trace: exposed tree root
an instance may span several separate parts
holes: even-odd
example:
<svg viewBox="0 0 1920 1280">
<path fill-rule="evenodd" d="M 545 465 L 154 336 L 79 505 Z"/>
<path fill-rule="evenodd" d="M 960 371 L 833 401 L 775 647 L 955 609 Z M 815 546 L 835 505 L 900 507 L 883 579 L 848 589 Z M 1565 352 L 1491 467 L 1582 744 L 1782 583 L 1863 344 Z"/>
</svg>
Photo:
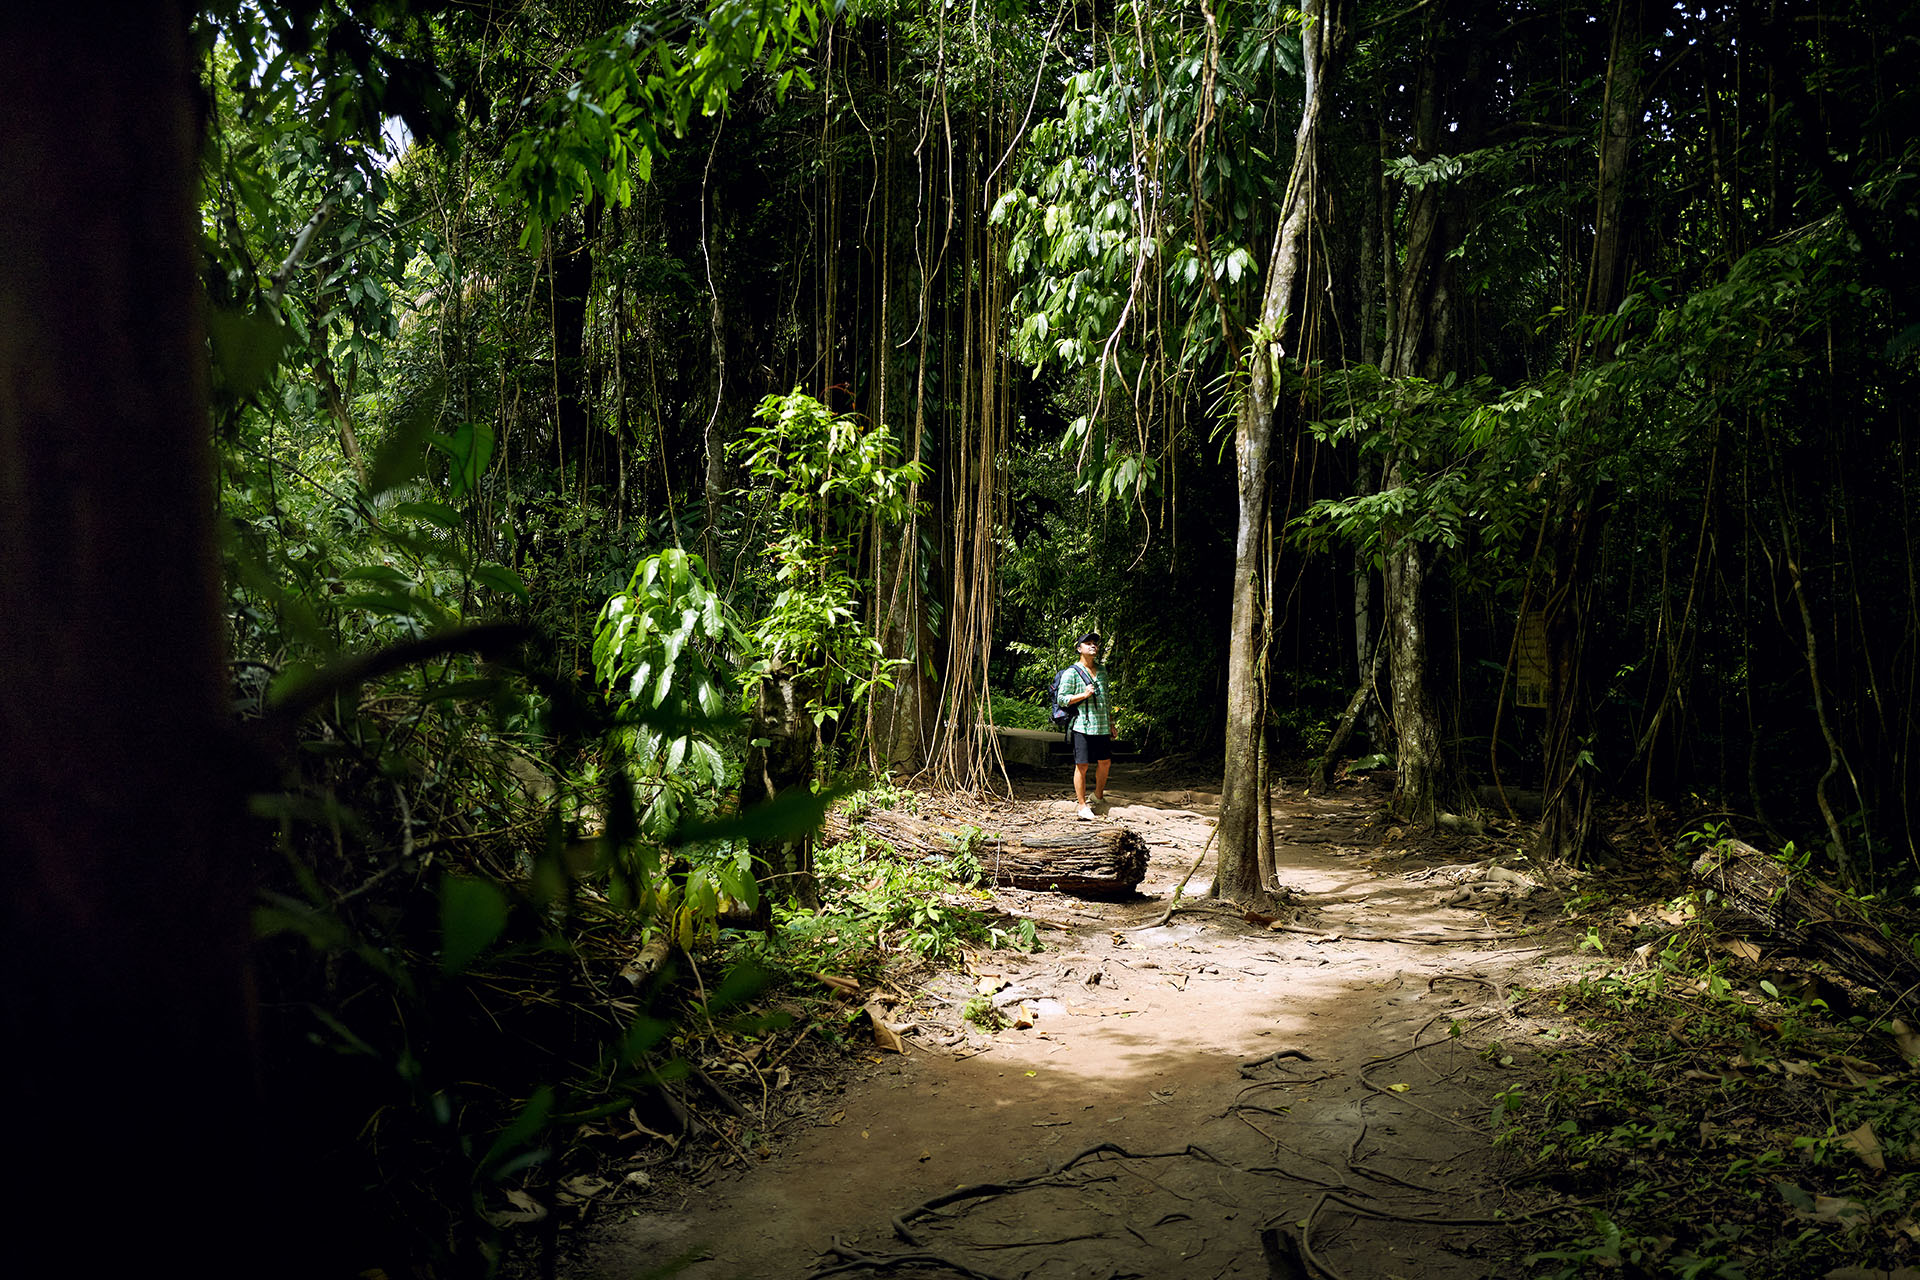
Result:
<svg viewBox="0 0 1920 1280">
<path fill-rule="evenodd" d="M 1325 943 L 1345 940 L 1422 945 L 1450 945 L 1466 942 L 1507 940 L 1519 936 L 1515 933 L 1489 933 L 1459 934 L 1442 937 L 1431 937 L 1412 935 L 1388 935 L 1340 931 L 1331 931 L 1276 922 L 1266 927 L 1274 931 L 1307 935 Z"/>
<path fill-rule="evenodd" d="M 979 1270 L 943 1254 L 924 1250 L 912 1253 L 882 1254 L 859 1251 L 840 1244 L 836 1237 L 830 1247 L 830 1252 L 843 1260 L 839 1264 L 812 1271 L 809 1276 L 818 1278 L 867 1270 L 881 1272 L 912 1266 L 939 1266 L 970 1280 L 1008 1280 L 998 1274 Z"/>
<path fill-rule="evenodd" d="M 1282 1049 L 1260 1058 L 1240 1063 L 1238 1069 L 1239 1073 L 1243 1079 L 1250 1079 L 1252 1071 L 1267 1065 L 1278 1065 L 1283 1059 L 1295 1059 L 1305 1062 L 1310 1062 L 1314 1060 L 1307 1052 L 1297 1049 Z"/>
</svg>

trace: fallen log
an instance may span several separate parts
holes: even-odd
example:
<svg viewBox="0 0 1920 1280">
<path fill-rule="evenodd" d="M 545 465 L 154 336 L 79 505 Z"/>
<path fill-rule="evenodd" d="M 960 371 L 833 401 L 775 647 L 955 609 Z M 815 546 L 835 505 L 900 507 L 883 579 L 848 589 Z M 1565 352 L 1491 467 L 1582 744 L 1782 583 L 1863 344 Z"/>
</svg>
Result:
<svg viewBox="0 0 1920 1280">
<path fill-rule="evenodd" d="M 1133 895 L 1146 872 L 1149 848 L 1138 834 L 1119 824 L 1064 822 L 1010 836 L 980 835 L 972 850 L 993 884 L 1032 890 L 1052 890 L 1087 898 L 1113 898 Z M 879 810 L 852 821 L 838 811 L 827 815 L 823 833 L 826 842 L 836 842 L 860 833 L 905 857 L 952 856 L 967 839 L 952 825 L 896 811 Z"/>
<path fill-rule="evenodd" d="M 651 938 L 633 958 L 624 966 L 619 976 L 634 991 L 639 991 L 665 964 L 675 950 L 670 936 L 663 931 Z"/>
<path fill-rule="evenodd" d="M 1878 990 L 1898 1004 L 1920 987 L 1920 964 L 1903 943 L 1910 925 L 1884 904 L 1877 904 L 1871 917 L 1865 905 L 1804 871 L 1795 871 L 1779 859 L 1745 842 L 1728 838 L 1696 860 L 1691 869 L 1693 877 L 1714 891 L 1708 918 L 1731 932 L 1762 936 L 1823 960 L 1844 976 Z"/>
</svg>

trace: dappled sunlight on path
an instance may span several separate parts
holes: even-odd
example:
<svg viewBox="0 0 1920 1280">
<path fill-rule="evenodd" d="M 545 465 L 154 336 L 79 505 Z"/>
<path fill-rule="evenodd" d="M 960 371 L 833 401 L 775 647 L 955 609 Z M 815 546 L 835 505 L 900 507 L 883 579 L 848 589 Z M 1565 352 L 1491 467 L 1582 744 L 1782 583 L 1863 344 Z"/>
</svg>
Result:
<svg viewBox="0 0 1920 1280">
<path fill-rule="evenodd" d="M 924 1024 L 957 1025 L 964 1001 L 983 990 L 1025 1013 L 1031 1026 L 967 1035 L 899 1057 L 869 1053 L 837 1102 L 760 1167 L 713 1184 L 676 1211 L 641 1214 L 605 1237 L 587 1276 L 627 1275 L 690 1252 L 689 1277 L 795 1277 L 844 1263 L 870 1273 L 890 1255 L 921 1250 L 989 1276 L 1269 1276 L 1264 1248 L 1289 1250 L 1309 1218 L 1308 1247 L 1347 1276 L 1467 1277 L 1488 1274 L 1484 1228 L 1407 1219 L 1490 1219 L 1501 1202 L 1489 1129 L 1490 1100 L 1510 1073 L 1508 1044 L 1524 1038 L 1502 998 L 1507 987 L 1535 982 L 1543 938 L 1428 944 L 1355 940 L 1334 934 L 1487 937 L 1486 919 L 1437 902 L 1439 888 L 1405 878 L 1422 860 L 1379 846 L 1358 800 L 1285 800 L 1281 825 L 1317 838 L 1281 841 L 1282 880 L 1307 909 L 1292 932 L 1256 926 L 1204 899 L 1209 864 L 1187 886 L 1184 909 L 1165 926 L 1147 929 L 1207 839 L 1209 795 L 1183 790 L 1127 790 L 1118 775 L 1106 821 L 1124 822 L 1149 841 L 1153 857 L 1138 900 L 1096 905 L 1038 893 L 1002 893 L 1002 905 L 1042 924 L 1043 953 L 977 952 L 970 972 L 932 977 L 906 993 Z M 910 1245 L 891 1221 L 936 1197 L 979 1184 L 996 1185 L 906 1222 Z M 1056 793 L 1020 799 L 1038 810 L 1062 804 Z"/>
</svg>

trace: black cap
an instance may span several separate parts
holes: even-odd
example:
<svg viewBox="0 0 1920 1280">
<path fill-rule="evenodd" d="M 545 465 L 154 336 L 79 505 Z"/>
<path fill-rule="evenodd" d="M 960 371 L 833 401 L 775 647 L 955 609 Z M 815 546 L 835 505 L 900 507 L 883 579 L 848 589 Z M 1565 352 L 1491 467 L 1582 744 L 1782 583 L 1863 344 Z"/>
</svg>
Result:
<svg viewBox="0 0 1920 1280">
<path fill-rule="evenodd" d="M 1097 648 L 1101 646 L 1101 636 L 1096 632 L 1089 632 L 1079 638 L 1075 645 L 1091 645 Z"/>
</svg>

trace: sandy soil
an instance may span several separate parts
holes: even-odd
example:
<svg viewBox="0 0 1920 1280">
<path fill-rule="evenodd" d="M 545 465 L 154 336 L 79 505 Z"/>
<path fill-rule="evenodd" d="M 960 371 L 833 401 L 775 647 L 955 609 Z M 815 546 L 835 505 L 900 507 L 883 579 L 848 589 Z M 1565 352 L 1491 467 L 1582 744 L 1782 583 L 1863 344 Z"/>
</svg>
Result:
<svg viewBox="0 0 1920 1280">
<path fill-rule="evenodd" d="M 921 973 L 903 982 L 891 1020 L 912 1025 L 907 1055 L 874 1053 L 759 1165 L 601 1226 L 574 1280 L 643 1276 L 683 1259 L 691 1280 L 866 1274 L 1016 1277 L 1286 1277 L 1316 1274 L 1300 1264 L 1301 1241 L 1326 1275 L 1443 1279 L 1512 1274 L 1494 1217 L 1511 1209 L 1491 1135 L 1495 1095 L 1519 1080 L 1540 1027 L 1512 1014 L 1506 995 L 1571 967 L 1574 939 L 1556 931 L 1550 893 L 1481 892 L 1461 903 L 1456 868 L 1489 852 L 1412 839 L 1374 821 L 1386 791 L 1361 781 L 1324 800 L 1288 787 L 1276 802 L 1281 881 L 1298 896 L 1297 932 L 1279 932 L 1203 902 L 1150 929 L 1208 837 L 1218 797 L 1117 768 L 1106 820 L 1128 824 L 1149 842 L 1153 857 L 1138 900 L 1110 905 L 1010 891 L 997 895 L 1006 911 L 1037 920 L 1044 952 L 980 952 L 971 973 Z M 983 990 L 1028 1026 L 984 1033 L 961 1020 L 965 1000 Z M 1035 783 L 1014 801 L 1022 816 L 1072 817 L 1064 788 Z M 1205 896 L 1212 852 L 1185 897 Z"/>
</svg>

